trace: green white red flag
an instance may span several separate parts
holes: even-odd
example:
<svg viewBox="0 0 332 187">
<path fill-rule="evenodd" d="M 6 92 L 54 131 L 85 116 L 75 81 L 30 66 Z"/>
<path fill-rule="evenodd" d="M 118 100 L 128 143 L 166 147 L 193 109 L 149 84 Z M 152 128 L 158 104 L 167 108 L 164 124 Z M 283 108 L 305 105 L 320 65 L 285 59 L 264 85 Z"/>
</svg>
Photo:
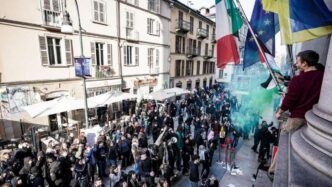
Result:
<svg viewBox="0 0 332 187">
<path fill-rule="evenodd" d="M 235 38 L 238 34 L 239 29 L 243 26 L 243 22 L 233 0 L 216 0 L 216 28 L 217 50 L 217 67 L 223 69 L 228 63 L 233 62 L 236 64 L 240 64 L 240 59 L 237 44 Z"/>
</svg>

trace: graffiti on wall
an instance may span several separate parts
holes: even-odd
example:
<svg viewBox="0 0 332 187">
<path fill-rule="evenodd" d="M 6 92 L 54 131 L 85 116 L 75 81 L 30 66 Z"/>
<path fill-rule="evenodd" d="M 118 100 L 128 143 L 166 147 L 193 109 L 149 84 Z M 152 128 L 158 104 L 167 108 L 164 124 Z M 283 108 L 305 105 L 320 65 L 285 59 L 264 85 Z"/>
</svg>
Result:
<svg viewBox="0 0 332 187">
<path fill-rule="evenodd" d="M 40 102 L 41 100 L 40 95 L 39 93 L 34 91 L 33 87 L 29 87 L 25 86 L 27 87 L 11 87 L 1 88 L 0 91 L 0 109 L 1 117 L 9 119 L 13 117 L 17 116 L 23 111 L 22 107 L 36 103 Z"/>
</svg>

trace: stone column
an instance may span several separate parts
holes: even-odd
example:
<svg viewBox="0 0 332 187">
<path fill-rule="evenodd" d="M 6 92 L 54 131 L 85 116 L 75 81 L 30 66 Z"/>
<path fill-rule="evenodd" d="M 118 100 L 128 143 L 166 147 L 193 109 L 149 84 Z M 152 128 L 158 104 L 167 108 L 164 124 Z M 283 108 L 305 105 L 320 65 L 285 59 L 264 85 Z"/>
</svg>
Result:
<svg viewBox="0 0 332 187">
<path fill-rule="evenodd" d="M 307 112 L 305 116 L 308 125 L 293 133 L 291 137 L 291 145 L 289 151 L 289 155 L 288 182 L 289 186 L 332 186 L 332 40 L 330 40 L 330 45 L 325 66 L 325 70 L 319 103 L 314 105 L 313 109 Z"/>
</svg>

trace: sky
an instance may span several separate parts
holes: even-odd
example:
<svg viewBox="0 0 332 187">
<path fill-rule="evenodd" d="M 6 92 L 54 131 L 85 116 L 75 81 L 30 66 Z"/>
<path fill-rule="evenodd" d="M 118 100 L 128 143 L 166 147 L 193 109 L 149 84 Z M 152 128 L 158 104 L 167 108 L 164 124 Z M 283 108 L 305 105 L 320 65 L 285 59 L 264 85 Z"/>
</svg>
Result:
<svg viewBox="0 0 332 187">
<path fill-rule="evenodd" d="M 194 9 L 198 9 L 204 6 L 207 7 L 209 7 L 215 4 L 215 0 L 178 0 L 181 2 L 187 5 L 189 5 L 188 1 L 193 3 L 189 6 Z M 241 5 L 242 5 L 245 12 L 248 18 L 250 19 L 252 10 L 255 2 L 255 0 L 240 0 Z"/>
</svg>

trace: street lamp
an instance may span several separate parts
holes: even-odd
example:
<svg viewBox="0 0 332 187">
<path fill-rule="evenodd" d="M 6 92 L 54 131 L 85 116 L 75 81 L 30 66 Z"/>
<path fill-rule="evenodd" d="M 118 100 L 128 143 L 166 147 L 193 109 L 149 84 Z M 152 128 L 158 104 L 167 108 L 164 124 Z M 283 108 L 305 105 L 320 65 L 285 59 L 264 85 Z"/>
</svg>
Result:
<svg viewBox="0 0 332 187">
<path fill-rule="evenodd" d="M 61 28 L 61 32 L 63 33 L 72 34 L 74 33 L 74 29 L 71 22 L 69 13 L 65 10 L 64 14 L 63 15 L 63 19 Z M 86 78 L 83 71 L 82 75 L 83 83 L 84 104 L 85 119 L 86 127 L 87 128 L 89 127 L 88 114 L 88 104 L 87 99 L 86 82 Z M 76 9 L 77 11 L 79 31 L 80 47 L 80 57 L 82 58 L 84 57 L 83 50 L 83 49 L 82 30 L 79 10 L 77 0 L 75 0 Z"/>
</svg>

